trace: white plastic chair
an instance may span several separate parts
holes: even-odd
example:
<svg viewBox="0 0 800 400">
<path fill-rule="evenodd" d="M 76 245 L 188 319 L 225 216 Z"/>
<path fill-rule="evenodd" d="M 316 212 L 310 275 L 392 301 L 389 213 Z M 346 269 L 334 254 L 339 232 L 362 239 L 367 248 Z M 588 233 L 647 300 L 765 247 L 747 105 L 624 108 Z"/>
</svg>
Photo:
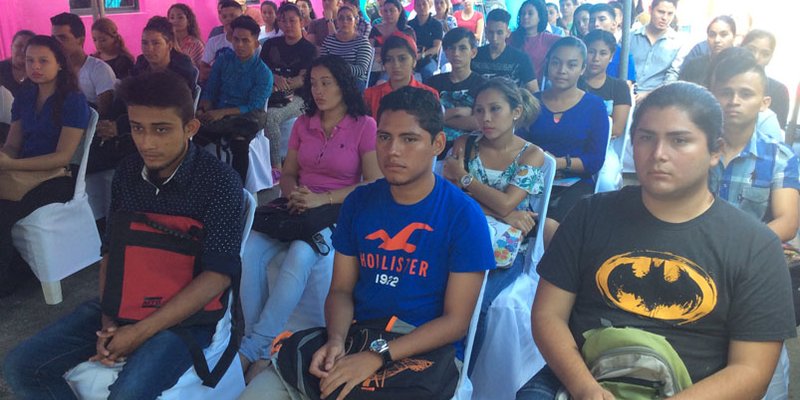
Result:
<svg viewBox="0 0 800 400">
<path fill-rule="evenodd" d="M 531 327 L 531 308 L 539 279 L 535 268 L 544 252 L 544 228 L 550 194 L 556 168 L 555 159 L 546 154 L 543 168 L 544 188 L 542 196 L 531 196 L 532 211 L 539 213 L 539 221 L 535 241 L 526 254 L 525 272 L 495 298 L 486 315 L 488 329 L 471 377 L 475 389 L 472 400 L 514 399 L 517 390 L 545 365 L 544 359 L 533 341 Z"/>
<path fill-rule="evenodd" d="M 619 157 L 612 147 L 612 138 L 613 120 L 609 115 L 609 127 L 607 139 L 605 159 L 603 165 L 596 175 L 595 179 L 596 183 L 594 193 L 598 193 L 612 191 L 620 189 L 622 184 L 622 168 Z"/>
<path fill-rule="evenodd" d="M 624 135 L 624 141 L 621 148 L 616 149 L 620 157 L 622 165 L 622 174 L 635 173 L 635 167 L 633 162 L 631 136 L 630 132 L 636 105 L 635 96 L 631 94 L 632 103 L 627 122 Z"/>
<path fill-rule="evenodd" d="M 372 72 L 372 67 L 371 67 L 374 62 L 376 53 L 376 49 L 372 46 L 371 59 L 370 57 L 369 67 L 367 73 L 365 85 L 365 91 L 369 86 L 369 84 Z M 363 91 L 362 94 L 363 96 Z"/>
<path fill-rule="evenodd" d="M 181 377 L 173 387 L 165 391 L 159 396 L 159 400 L 212 400 L 237 398 L 243 391 L 245 387 L 242 368 L 237 356 L 235 357 L 226 372 L 214 388 L 203 386 L 202 381 L 195 371 L 194 367 L 190 367 Z M 80 364 L 66 373 L 65 378 L 79 399 L 86 400 L 98 400 L 105 399 L 109 396 L 108 386 L 113 383 L 122 367 L 106 367 L 99 363 L 87 361 Z M 210 369 L 214 367 L 224 352 L 231 338 L 231 315 L 230 306 L 233 302 L 229 300 L 229 308 L 224 317 L 218 322 L 210 345 L 203 350 Z M 248 191 L 244 190 L 244 202 L 243 217 L 244 225 L 240 255 L 244 254 L 244 247 L 251 229 L 254 215 L 257 204 L 255 199 Z"/>
<path fill-rule="evenodd" d="M 13 96 L 9 90 L 2 86 L 0 86 L 0 123 L 11 124 L 11 109 L 13 101 Z"/>
<path fill-rule="evenodd" d="M 54 203 L 43 206 L 16 223 L 11 231 L 13 243 L 41 283 L 46 304 L 57 304 L 62 301 L 61 280 L 100 260 L 100 239 L 85 190 L 86 186 L 85 178 L 87 161 L 91 144 L 99 114 L 90 109 L 90 116 L 87 128 L 83 138 L 82 145 L 76 152 L 76 156 L 80 154 L 79 168 L 73 198 L 65 203 Z"/>
<path fill-rule="evenodd" d="M 193 101 L 194 101 L 193 106 L 196 113 L 198 107 L 202 90 L 202 88 L 198 85 L 195 86 L 195 91 Z"/>
<path fill-rule="evenodd" d="M 474 339 L 480 314 L 480 307 L 482 303 L 485 290 L 486 282 L 488 278 L 488 271 L 485 271 L 481 287 L 470 322 L 467 334 L 465 341 L 464 358 L 462 367 L 455 393 L 452 400 L 470 400 L 473 396 L 473 384 L 467 373 L 469 369 Z"/>
<path fill-rule="evenodd" d="M 262 190 L 273 187 L 272 171 L 270 153 L 270 143 L 262 128 L 250 143 L 249 148 L 249 162 L 247 174 L 244 184 L 244 188 L 254 194 Z M 232 160 L 231 155 L 224 143 L 222 147 L 223 151 L 219 154 L 217 152 L 217 145 L 212 143 L 205 147 L 206 150 L 219 157 L 221 161 L 230 164 Z M 269 103 L 265 103 L 264 110 L 267 111 Z"/>
</svg>

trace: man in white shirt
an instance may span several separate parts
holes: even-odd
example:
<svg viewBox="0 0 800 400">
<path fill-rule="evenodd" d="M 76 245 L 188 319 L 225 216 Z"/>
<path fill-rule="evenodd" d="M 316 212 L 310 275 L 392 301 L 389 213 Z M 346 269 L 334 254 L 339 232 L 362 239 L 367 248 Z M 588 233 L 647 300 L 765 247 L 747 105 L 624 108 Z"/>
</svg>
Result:
<svg viewBox="0 0 800 400">
<path fill-rule="evenodd" d="M 232 38 L 232 32 L 230 25 L 232 21 L 242 15 L 242 8 L 236 1 L 230 0 L 222 0 L 218 5 L 218 16 L 220 21 L 223 25 L 224 33 L 219 34 L 210 38 L 206 44 L 199 68 L 199 81 L 203 82 L 207 80 L 209 76 L 218 51 L 224 48 L 234 48 L 231 42 Z"/>
<path fill-rule="evenodd" d="M 117 80 L 114 72 L 110 66 L 103 61 L 86 54 L 83 48 L 86 33 L 85 26 L 78 15 L 67 13 L 62 13 L 51 17 L 52 36 L 61 43 L 70 66 L 78 77 L 80 88 L 90 103 L 95 106 L 101 117 L 109 112 L 113 98 L 113 90 Z"/>
</svg>

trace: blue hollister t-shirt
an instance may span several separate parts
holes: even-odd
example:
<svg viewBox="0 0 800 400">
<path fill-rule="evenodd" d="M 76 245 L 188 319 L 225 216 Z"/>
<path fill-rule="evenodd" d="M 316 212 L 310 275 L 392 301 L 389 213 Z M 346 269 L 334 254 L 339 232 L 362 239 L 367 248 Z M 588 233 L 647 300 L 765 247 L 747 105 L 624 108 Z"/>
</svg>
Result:
<svg viewBox="0 0 800 400">
<path fill-rule="evenodd" d="M 394 316 L 415 326 L 419 326 L 443 315 L 444 297 L 450 272 L 475 272 L 494 268 L 495 262 L 486 220 L 478 204 L 453 185 L 437 175 L 434 189 L 424 199 L 413 205 L 401 205 L 394 201 L 387 181 L 383 179 L 357 189 L 348 196 L 341 209 L 338 225 L 333 237 L 333 245 L 338 252 L 358 259 L 360 267 L 359 277 L 354 289 L 354 316 L 356 320 L 366 320 Z M 460 340 L 455 346 L 460 359 L 463 352 L 463 345 Z"/>
</svg>

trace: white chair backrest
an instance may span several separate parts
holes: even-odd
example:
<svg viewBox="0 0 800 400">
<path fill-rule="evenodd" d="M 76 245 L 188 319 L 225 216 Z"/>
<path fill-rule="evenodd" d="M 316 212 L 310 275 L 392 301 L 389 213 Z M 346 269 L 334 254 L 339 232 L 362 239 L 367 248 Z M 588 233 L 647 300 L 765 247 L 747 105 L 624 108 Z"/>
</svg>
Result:
<svg viewBox="0 0 800 400">
<path fill-rule="evenodd" d="M 607 142 L 605 147 L 606 153 L 608 152 L 611 147 L 612 134 L 613 124 L 613 120 L 609 115 L 608 119 L 609 125 L 607 137 Z M 596 182 L 594 193 L 599 193 L 601 190 L 601 181 L 600 177 L 601 173 L 594 174 L 595 184 Z M 606 155 L 607 158 L 607 153 Z M 605 161 L 605 156 L 604 159 Z M 602 165 L 601 168 L 602 170 Z"/>
<path fill-rule="evenodd" d="M 527 265 L 525 267 L 526 272 L 530 275 L 535 274 L 536 265 L 541 258 L 544 252 L 544 233 L 545 221 L 547 217 L 547 211 L 549 204 L 549 200 L 556 171 L 556 161 L 552 156 L 545 154 L 542 168 L 543 178 L 543 191 L 540 196 L 531 195 L 530 200 L 531 210 L 539 215 L 536 227 L 536 234 L 534 243 L 529 250 L 530 256 L 526 261 Z"/>
<path fill-rule="evenodd" d="M 465 384 L 464 381 L 468 378 L 467 373 L 473 348 L 473 343 L 478 321 L 480 316 L 480 310 L 484 294 L 486 283 L 488 279 L 488 269 L 484 274 L 482 285 L 480 290 L 470 322 L 465 342 L 464 355 L 464 360 L 453 400 L 469 400 L 469 397 L 463 397 L 467 394 L 471 396 L 472 392 L 470 383 L 470 389 L 468 393 L 463 392 L 461 388 Z"/>
<path fill-rule="evenodd" d="M 76 178 L 76 184 L 73 198 L 78 198 L 85 194 L 86 185 L 85 178 L 89 154 L 93 138 L 95 134 L 96 127 L 99 117 L 98 113 L 93 109 L 90 108 L 90 116 L 86 130 L 82 141 L 83 151 L 80 161 L 78 174 Z"/>
<path fill-rule="evenodd" d="M 11 124 L 11 109 L 14 98 L 10 91 L 4 87 L 0 85 L 0 123 Z M 0 146 L 2 146 L 1 142 Z"/>
<path fill-rule="evenodd" d="M 623 134 L 623 140 L 617 140 L 613 142 L 613 148 L 616 153 L 619 157 L 621 162 L 624 158 L 625 150 L 630 144 L 630 131 L 634 112 L 636 103 L 635 98 L 631 89 L 631 105 Z"/>
<path fill-rule="evenodd" d="M 376 48 L 372 46 L 372 54 L 370 59 L 369 66 L 367 73 L 366 78 L 365 88 L 369 87 L 370 80 L 372 72 L 372 66 L 374 62 L 376 53 Z"/>
<path fill-rule="evenodd" d="M 244 204 L 243 205 L 243 219 L 244 223 L 243 230 L 240 254 L 243 258 L 244 252 L 244 245 L 247 241 L 251 230 L 254 218 L 255 211 L 257 207 L 257 201 L 250 192 L 245 189 L 243 191 Z"/>
<path fill-rule="evenodd" d="M 202 90 L 202 88 L 198 85 L 195 86 L 194 101 L 194 111 L 196 112 L 198 108 L 199 104 L 200 97 Z"/>
</svg>

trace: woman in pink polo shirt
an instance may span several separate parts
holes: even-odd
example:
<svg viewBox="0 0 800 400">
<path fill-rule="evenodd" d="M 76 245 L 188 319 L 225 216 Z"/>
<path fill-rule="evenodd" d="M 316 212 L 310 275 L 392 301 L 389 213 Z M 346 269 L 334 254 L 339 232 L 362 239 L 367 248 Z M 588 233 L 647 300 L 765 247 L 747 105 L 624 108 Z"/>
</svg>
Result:
<svg viewBox="0 0 800 400">
<path fill-rule="evenodd" d="M 356 81 L 348 64 L 339 56 L 328 55 L 315 59 L 305 79 L 306 112 L 294 124 L 280 182 L 282 196 L 287 197 L 290 209 L 298 213 L 323 205 L 342 203 L 347 195 L 359 185 L 381 178 L 375 151 L 376 139 L 376 121 L 367 115 L 367 109 L 357 88 Z M 253 378 L 267 366 L 273 339 L 280 334 L 300 300 L 315 264 L 323 258 L 309 244 L 301 240 L 284 243 L 253 230 L 247 244 L 244 259 L 241 295 L 246 324 L 252 324 L 240 346 L 240 356 L 246 368 L 246 382 Z M 266 274 L 267 266 L 275 255 L 288 247 L 288 252 L 266 303 L 262 300 L 267 287 Z M 330 247 L 331 229 L 327 228 L 319 232 Z M 327 257 L 333 257 L 333 251 Z"/>
</svg>

